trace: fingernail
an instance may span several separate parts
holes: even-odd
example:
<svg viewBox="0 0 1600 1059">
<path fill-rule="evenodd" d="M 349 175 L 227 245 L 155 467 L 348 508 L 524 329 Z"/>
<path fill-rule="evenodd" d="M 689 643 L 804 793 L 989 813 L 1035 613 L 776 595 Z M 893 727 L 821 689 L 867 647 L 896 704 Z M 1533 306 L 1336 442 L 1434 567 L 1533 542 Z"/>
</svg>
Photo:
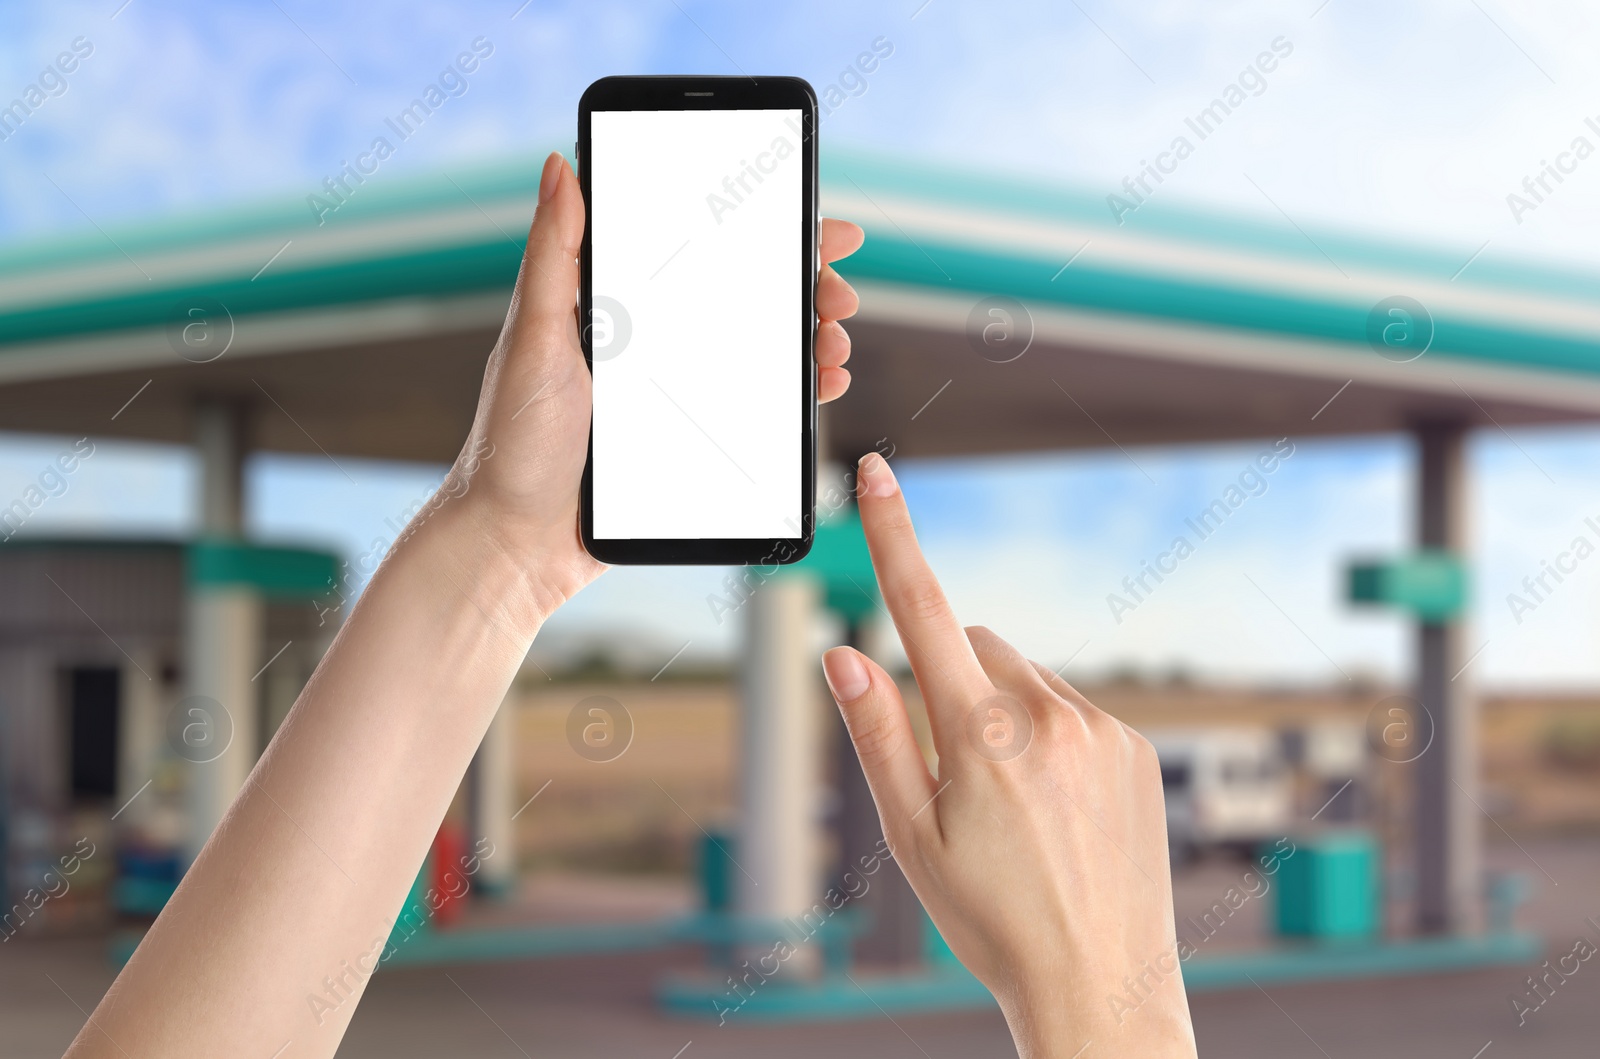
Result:
<svg viewBox="0 0 1600 1059">
<path fill-rule="evenodd" d="M 831 650 L 823 655 L 823 666 L 826 679 L 835 699 L 842 703 L 853 701 L 865 693 L 870 683 L 870 677 L 860 658 L 854 650 L 846 647 L 839 647 Z"/>
<path fill-rule="evenodd" d="M 553 195 L 560 176 L 560 166 L 565 164 L 563 156 L 558 152 L 552 152 L 546 161 L 542 173 L 539 191 L 539 204 L 543 204 Z"/>
<path fill-rule="evenodd" d="M 858 468 L 866 483 L 866 490 L 870 495 L 881 498 L 893 496 L 898 490 L 898 484 L 892 471 L 886 461 L 877 452 L 865 454 L 859 462 Z"/>
</svg>

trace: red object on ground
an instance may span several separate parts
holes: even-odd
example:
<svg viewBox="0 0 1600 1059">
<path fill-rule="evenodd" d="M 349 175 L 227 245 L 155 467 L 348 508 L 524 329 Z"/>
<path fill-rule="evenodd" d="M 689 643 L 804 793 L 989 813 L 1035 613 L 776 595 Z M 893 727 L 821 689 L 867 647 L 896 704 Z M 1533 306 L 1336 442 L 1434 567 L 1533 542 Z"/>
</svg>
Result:
<svg viewBox="0 0 1600 1059">
<path fill-rule="evenodd" d="M 461 865 L 465 850 L 465 838 L 460 829 L 447 821 L 440 829 L 435 838 L 429 862 L 429 886 L 437 892 L 440 903 L 433 917 L 438 926 L 449 926 L 459 921 L 465 909 L 465 901 L 471 882 Z"/>
</svg>

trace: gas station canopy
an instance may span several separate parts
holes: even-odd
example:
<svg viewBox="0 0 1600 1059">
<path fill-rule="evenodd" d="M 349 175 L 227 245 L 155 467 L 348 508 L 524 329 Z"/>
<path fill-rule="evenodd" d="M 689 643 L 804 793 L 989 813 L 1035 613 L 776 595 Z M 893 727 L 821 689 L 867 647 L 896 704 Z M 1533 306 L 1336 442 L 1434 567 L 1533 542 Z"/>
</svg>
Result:
<svg viewBox="0 0 1600 1059">
<path fill-rule="evenodd" d="M 1204 214 L 1149 201 L 1117 223 L 1101 196 L 881 158 L 831 154 L 823 169 L 822 209 L 866 227 L 866 247 L 840 267 L 861 293 L 850 393 L 827 410 L 829 456 L 848 458 L 889 441 L 896 456 L 939 456 L 1403 431 L 1417 442 L 1417 554 L 1364 565 L 1351 573 L 1354 600 L 1408 607 L 1416 619 L 1416 704 L 1434 733 L 1414 777 L 1417 929 L 1458 934 L 1448 960 L 1479 959 L 1470 934 L 1482 891 L 1475 711 L 1459 677 L 1469 665 L 1459 604 L 1466 594 L 1465 440 L 1472 429 L 1600 419 L 1600 275 L 1507 262 L 1481 245 L 1431 251 L 1302 226 L 1274 207 L 1251 218 Z M 297 194 L 260 207 L 81 233 L 0 251 L 0 429 L 193 443 L 199 459 L 202 537 L 241 562 L 257 553 L 242 546 L 242 455 L 251 449 L 449 462 L 469 430 L 483 368 L 504 316 L 536 198 L 538 159 L 421 177 L 373 176 L 319 223 Z M 756 592 L 747 614 L 742 857 L 783 886 L 741 893 L 743 916 L 793 915 L 811 897 L 809 754 L 814 660 L 806 653 L 816 586 L 789 577 Z M 241 731 L 252 732 L 262 593 L 231 558 L 226 578 L 191 583 L 185 659 L 188 692 L 233 704 Z M 230 745 L 227 771 L 192 788 L 192 847 L 197 850 L 243 783 L 256 748 L 243 738 Z M 863 780 L 847 790 L 841 819 L 875 819 Z M 819 549 L 841 569 L 865 569 L 858 541 Z M 479 803 L 507 808 L 509 769 L 494 771 L 501 794 Z M 509 834 L 508 808 L 492 827 Z"/>
<path fill-rule="evenodd" d="M 830 410 L 828 439 L 835 453 L 852 455 L 889 436 L 900 455 L 925 456 L 1402 430 L 1431 421 L 1495 427 L 1590 419 L 1600 415 L 1600 276 L 1475 255 L 1471 246 L 1432 251 L 1299 226 L 1272 208 L 1252 218 L 1201 214 L 1151 202 L 1115 223 L 1101 196 L 874 157 L 831 155 L 823 166 L 823 210 L 865 226 L 867 246 L 840 268 L 861 290 L 851 393 Z M 197 403 L 221 401 L 249 406 L 249 448 L 450 461 L 470 424 L 485 358 L 499 330 L 536 198 L 537 158 L 422 177 L 373 177 L 320 225 L 298 195 L 257 207 L 67 235 L 0 251 L 0 429 L 191 442 Z"/>
</svg>

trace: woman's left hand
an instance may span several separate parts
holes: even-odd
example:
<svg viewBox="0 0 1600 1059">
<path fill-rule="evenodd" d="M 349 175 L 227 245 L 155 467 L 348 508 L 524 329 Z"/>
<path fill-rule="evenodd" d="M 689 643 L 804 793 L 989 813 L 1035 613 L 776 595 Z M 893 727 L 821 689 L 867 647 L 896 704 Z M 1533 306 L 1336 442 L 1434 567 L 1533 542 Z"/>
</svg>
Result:
<svg viewBox="0 0 1600 1059">
<path fill-rule="evenodd" d="M 472 513 L 477 526 L 527 574 L 537 617 L 542 619 L 605 569 L 582 548 L 578 526 L 579 491 L 587 447 L 591 407 L 591 377 L 580 347 L 576 304 L 585 209 L 578 181 L 560 153 L 549 155 L 540 182 L 539 201 L 503 330 L 489 359 L 473 428 L 451 474 L 464 508 Z M 858 296 L 829 264 L 857 251 L 865 234 L 851 222 L 824 219 L 820 231 L 821 268 L 816 291 L 818 322 L 815 347 L 818 396 L 823 403 L 839 398 L 849 387 L 850 339 L 839 321 L 857 312 Z"/>
</svg>

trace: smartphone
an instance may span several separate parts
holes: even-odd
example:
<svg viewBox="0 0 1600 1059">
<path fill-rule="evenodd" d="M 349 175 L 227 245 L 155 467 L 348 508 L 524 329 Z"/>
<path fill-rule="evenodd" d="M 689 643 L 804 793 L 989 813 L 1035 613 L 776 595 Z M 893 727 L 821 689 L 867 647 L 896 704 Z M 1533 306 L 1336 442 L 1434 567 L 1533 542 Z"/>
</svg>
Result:
<svg viewBox="0 0 1600 1059">
<path fill-rule="evenodd" d="M 815 287 L 819 268 L 815 93 L 806 81 L 791 77 L 628 76 L 603 78 L 588 87 L 579 103 L 577 159 L 587 218 L 581 252 L 580 335 L 593 382 L 591 430 L 581 498 L 581 536 L 588 553 L 609 564 L 782 564 L 802 559 L 813 542 L 816 452 Z"/>
</svg>

